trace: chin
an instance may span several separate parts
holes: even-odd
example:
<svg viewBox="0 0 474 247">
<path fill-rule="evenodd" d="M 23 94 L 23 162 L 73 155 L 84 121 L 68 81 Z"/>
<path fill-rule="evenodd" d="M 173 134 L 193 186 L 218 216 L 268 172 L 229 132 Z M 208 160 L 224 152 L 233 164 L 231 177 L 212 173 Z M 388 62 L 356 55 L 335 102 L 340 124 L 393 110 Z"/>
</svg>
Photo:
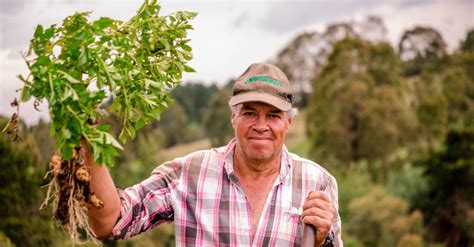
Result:
<svg viewBox="0 0 474 247">
<path fill-rule="evenodd" d="M 249 154 L 249 158 L 256 161 L 265 161 L 270 160 L 271 156 L 271 155 L 266 152 L 262 151 L 254 150 L 256 151 L 251 151 Z"/>
</svg>

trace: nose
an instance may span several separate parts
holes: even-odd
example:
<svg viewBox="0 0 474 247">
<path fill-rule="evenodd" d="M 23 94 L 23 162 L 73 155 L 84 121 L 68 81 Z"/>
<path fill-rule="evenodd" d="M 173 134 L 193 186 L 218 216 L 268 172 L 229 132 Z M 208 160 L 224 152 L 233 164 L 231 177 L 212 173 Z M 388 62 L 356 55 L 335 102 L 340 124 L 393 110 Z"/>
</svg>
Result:
<svg viewBox="0 0 474 247">
<path fill-rule="evenodd" d="M 268 130 L 269 127 L 266 121 L 266 119 L 265 115 L 261 114 L 259 114 L 257 119 L 253 126 L 253 129 L 259 132 L 263 132 L 267 130 Z"/>
</svg>

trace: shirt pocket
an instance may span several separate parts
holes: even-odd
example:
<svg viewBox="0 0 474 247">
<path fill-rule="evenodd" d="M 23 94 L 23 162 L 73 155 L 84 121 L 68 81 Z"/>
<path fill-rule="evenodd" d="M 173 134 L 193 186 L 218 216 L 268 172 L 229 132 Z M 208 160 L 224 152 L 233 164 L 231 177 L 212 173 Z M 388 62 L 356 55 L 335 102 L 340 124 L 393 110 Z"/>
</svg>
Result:
<svg viewBox="0 0 474 247">
<path fill-rule="evenodd" d="M 285 236 L 286 236 L 290 243 L 300 243 L 301 241 L 303 227 L 302 229 L 302 221 L 301 217 L 302 213 L 302 209 L 300 208 L 290 207 L 285 211 L 284 216 L 284 220 L 283 224 L 285 225 L 284 232 Z"/>
</svg>

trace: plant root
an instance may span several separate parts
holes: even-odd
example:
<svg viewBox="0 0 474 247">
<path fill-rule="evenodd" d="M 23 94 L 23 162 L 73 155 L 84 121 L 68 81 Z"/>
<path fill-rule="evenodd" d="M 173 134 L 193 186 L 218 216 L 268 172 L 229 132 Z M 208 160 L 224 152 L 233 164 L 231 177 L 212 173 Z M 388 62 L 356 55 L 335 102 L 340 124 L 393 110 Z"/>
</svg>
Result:
<svg viewBox="0 0 474 247">
<path fill-rule="evenodd" d="M 79 157 L 80 146 L 74 149 L 71 160 L 63 160 L 57 155 L 53 156 L 49 164 L 50 170 L 46 175 L 51 177 L 51 182 L 47 185 L 47 192 L 46 197 L 40 209 L 45 208 L 50 200 L 53 199 L 53 217 L 69 235 L 72 241 L 79 244 L 84 243 L 81 239 L 78 230 L 84 230 L 86 239 L 90 239 L 97 244 L 101 243 L 92 230 L 89 224 L 87 211 L 89 207 L 94 207 L 98 209 L 103 208 L 104 204 L 94 193 L 90 187 L 91 176 L 88 170 L 83 166 L 84 162 Z"/>
</svg>

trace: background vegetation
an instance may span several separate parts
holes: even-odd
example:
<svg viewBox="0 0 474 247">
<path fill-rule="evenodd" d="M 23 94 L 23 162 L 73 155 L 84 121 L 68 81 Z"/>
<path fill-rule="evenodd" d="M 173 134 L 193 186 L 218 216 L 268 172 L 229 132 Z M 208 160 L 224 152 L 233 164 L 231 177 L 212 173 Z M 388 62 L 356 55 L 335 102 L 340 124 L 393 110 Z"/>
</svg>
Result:
<svg viewBox="0 0 474 247">
<path fill-rule="evenodd" d="M 474 114 L 474 31 L 469 32 L 457 50 L 448 54 L 441 36 L 433 38 L 425 52 L 412 51 L 413 56 L 407 59 L 400 55 L 412 50 L 411 42 L 414 36 L 437 31 L 427 28 L 416 28 L 405 33 L 397 49 L 386 43 L 373 43 L 357 37 L 349 37 L 336 43 L 321 70 L 316 72 L 312 91 L 300 105 L 300 110 L 287 137 L 286 143 L 291 151 L 312 159 L 329 169 L 339 182 L 340 212 L 343 222 L 343 238 L 346 246 L 472 246 L 474 242 Z M 197 82 L 179 85 L 171 94 L 175 101 L 163 114 L 161 120 L 145 127 L 133 142 L 127 143 L 112 172 L 118 187 L 125 187 L 143 180 L 155 166 L 162 162 L 195 150 L 225 144 L 233 135 L 230 125 L 230 112 L 227 106 L 230 82 L 224 89 Z M 45 192 L 40 188 L 49 179 L 43 179 L 54 145 L 48 133 L 48 123 L 40 122 L 34 126 L 23 126 L 23 142 L 11 143 L 3 134 L 0 138 L 0 246 L 64 246 L 70 243 L 51 219 L 50 210 L 37 211 Z M 134 239 L 125 241 L 105 241 L 106 246 L 174 246 L 173 225 L 164 225 Z M 111 115 L 106 121 L 117 127 L 120 120 Z M 0 118 L 0 126 L 5 126 L 6 118 Z"/>
</svg>

